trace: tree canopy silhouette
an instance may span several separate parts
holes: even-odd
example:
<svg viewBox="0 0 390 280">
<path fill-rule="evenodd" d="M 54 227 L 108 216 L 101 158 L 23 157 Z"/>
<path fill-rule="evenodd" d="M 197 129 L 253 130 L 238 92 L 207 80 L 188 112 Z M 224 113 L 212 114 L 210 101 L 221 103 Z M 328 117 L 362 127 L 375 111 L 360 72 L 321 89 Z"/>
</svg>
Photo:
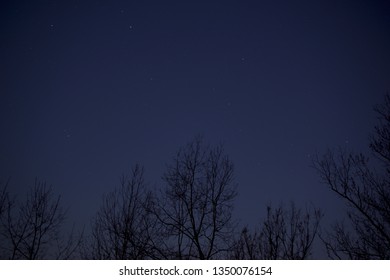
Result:
<svg viewBox="0 0 390 280">
<path fill-rule="evenodd" d="M 384 103 L 374 108 L 378 115 L 379 123 L 375 128 L 374 133 L 371 137 L 370 147 L 375 158 L 379 160 L 380 164 L 375 166 L 369 162 L 369 157 L 365 155 L 350 153 L 342 149 L 337 152 L 329 151 L 324 155 L 315 159 L 313 164 L 321 178 L 338 197 L 344 201 L 348 208 L 347 216 L 349 224 L 338 223 L 334 225 L 333 231 L 323 238 L 330 258 L 371 259 L 390 259 L 390 96 L 386 95 Z"/>
<path fill-rule="evenodd" d="M 280 259 L 289 260 L 295 259 L 302 260 L 310 257 L 313 243 L 317 235 L 322 214 L 319 209 L 309 210 L 303 211 L 297 207 L 292 202 L 288 209 L 282 205 L 275 208 L 268 206 L 266 219 L 262 223 L 260 228 L 251 232 L 248 227 L 244 227 L 238 240 L 230 253 L 230 258 L 235 259 L 265 259 L 276 260 Z"/>
<path fill-rule="evenodd" d="M 152 259 L 161 257 L 155 244 L 160 239 L 156 226 L 156 222 L 154 218 L 148 210 L 152 201 L 151 193 L 147 191 L 144 176 L 144 170 L 140 165 L 136 165 L 133 169 L 129 178 L 122 176 L 120 188 L 104 195 L 103 203 L 94 220 L 92 226 L 92 236 L 85 254 L 87 258 L 98 259 Z"/>
<path fill-rule="evenodd" d="M 233 238 L 233 231 L 232 214 L 233 202 L 236 195 L 233 164 L 225 153 L 222 146 L 210 147 L 204 144 L 201 138 L 197 137 L 185 147 L 181 148 L 163 176 L 165 184 L 160 197 L 153 210 L 157 218 L 162 225 L 165 240 L 164 244 L 169 252 L 168 258 L 181 259 L 207 259 L 218 258 L 230 248 L 230 243 Z"/>
</svg>

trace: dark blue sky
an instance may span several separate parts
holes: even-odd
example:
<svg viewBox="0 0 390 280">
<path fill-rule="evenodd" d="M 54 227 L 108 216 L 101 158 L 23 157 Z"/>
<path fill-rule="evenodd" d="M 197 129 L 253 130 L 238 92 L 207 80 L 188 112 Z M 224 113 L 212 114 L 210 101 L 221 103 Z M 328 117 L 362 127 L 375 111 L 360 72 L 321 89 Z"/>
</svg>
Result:
<svg viewBox="0 0 390 280">
<path fill-rule="evenodd" d="M 338 216 L 335 197 L 321 184 L 314 170 L 309 167 L 311 156 L 330 147 L 345 146 L 355 151 L 367 151 L 368 137 L 376 120 L 372 107 L 381 102 L 390 85 L 390 6 L 387 1 L 52 1 L 16 1 L 0 1 L 0 180 L 11 178 L 10 187 L 17 192 L 24 191 L 37 177 L 53 185 L 63 196 L 64 205 L 70 208 L 70 218 L 80 223 L 87 223 L 100 205 L 102 194 L 118 186 L 120 176 L 138 162 L 145 166 L 147 178 L 152 188 L 161 185 L 161 175 L 177 150 L 198 134 L 203 134 L 205 141 L 214 144 L 222 143 L 235 165 L 239 196 L 236 205 L 236 215 L 243 223 L 253 224 L 262 218 L 266 203 L 294 200 L 301 204 L 308 203 L 323 208 L 330 220 Z"/>
</svg>

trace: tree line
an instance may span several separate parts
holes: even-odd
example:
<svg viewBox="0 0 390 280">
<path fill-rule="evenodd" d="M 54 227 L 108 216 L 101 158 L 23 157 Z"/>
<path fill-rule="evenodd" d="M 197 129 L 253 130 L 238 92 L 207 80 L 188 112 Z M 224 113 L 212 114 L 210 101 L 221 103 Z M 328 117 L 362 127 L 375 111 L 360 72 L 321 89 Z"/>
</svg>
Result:
<svg viewBox="0 0 390 280">
<path fill-rule="evenodd" d="M 379 118 L 370 139 L 371 156 L 353 153 L 344 149 L 330 150 L 313 158 L 312 165 L 326 187 L 345 203 L 347 221 L 336 221 L 331 228 L 320 230 L 323 214 L 320 209 L 301 209 L 293 203 L 276 207 L 266 206 L 266 218 L 254 229 L 240 226 L 232 217 L 234 202 L 237 195 L 237 186 L 234 176 L 234 166 L 222 146 L 210 146 L 205 144 L 201 137 L 197 137 L 179 150 L 163 175 L 163 188 L 151 191 L 145 182 L 144 169 L 141 165 L 135 165 L 128 176 L 123 176 L 119 187 L 104 195 L 101 206 L 90 225 L 90 232 L 70 230 L 66 234 L 63 228 L 66 214 L 61 205 L 61 197 L 43 182 L 36 180 L 24 201 L 18 201 L 9 195 L 9 182 L 3 182 L 0 186 L 0 259 L 224 259 L 307 259 L 312 257 L 314 240 L 319 240 L 326 249 L 329 259 L 390 259 L 390 96 L 386 95 L 384 103 L 374 108 Z"/>
</svg>

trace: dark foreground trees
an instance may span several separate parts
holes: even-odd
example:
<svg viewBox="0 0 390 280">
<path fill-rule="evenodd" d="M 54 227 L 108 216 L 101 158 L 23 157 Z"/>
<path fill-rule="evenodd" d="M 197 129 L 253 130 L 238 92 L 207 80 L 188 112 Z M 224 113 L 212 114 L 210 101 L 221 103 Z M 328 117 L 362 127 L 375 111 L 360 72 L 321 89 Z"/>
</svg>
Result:
<svg viewBox="0 0 390 280">
<path fill-rule="evenodd" d="M 129 179 L 123 178 L 120 188 L 104 196 L 103 204 L 94 219 L 91 239 L 87 243 L 86 257 L 96 259 L 209 259 L 221 257 L 230 247 L 233 237 L 232 211 L 233 201 L 236 195 L 233 174 L 233 165 L 220 146 L 214 148 L 204 145 L 200 137 L 196 139 L 179 151 L 163 176 L 164 184 L 159 193 L 154 194 L 148 191 L 144 179 L 143 170 L 139 165 L 134 168 Z"/>
<path fill-rule="evenodd" d="M 348 208 L 347 217 L 349 223 L 337 223 L 329 234 L 323 237 L 330 258 L 373 259 L 390 259 L 390 98 L 388 94 L 383 105 L 376 107 L 379 119 L 379 125 L 375 128 L 375 132 L 371 139 L 370 147 L 375 158 L 379 160 L 375 166 L 366 155 L 349 153 L 343 149 L 338 152 L 328 151 L 323 157 L 318 157 L 314 162 L 314 166 L 324 183 L 341 199 L 345 202 Z"/>
<path fill-rule="evenodd" d="M 88 244 L 85 256 L 94 259 L 214 259 L 223 258 L 246 259 L 305 259 L 310 256 L 312 245 L 317 233 L 320 220 L 322 215 L 319 210 L 303 211 L 292 203 L 290 207 L 267 208 L 267 217 L 260 230 L 252 233 L 245 228 L 236 242 L 236 224 L 232 219 L 233 204 L 237 193 L 234 178 L 234 166 L 221 146 L 211 147 L 207 145 L 198 137 L 179 150 L 163 175 L 163 185 L 159 192 L 153 193 L 147 190 L 143 170 L 139 165 L 134 168 L 130 177 L 122 179 L 120 188 L 104 196 L 103 203 L 94 220 L 91 239 Z"/>
<path fill-rule="evenodd" d="M 164 245 L 167 258 L 180 259 L 206 259 L 221 258 L 231 246 L 234 231 L 232 217 L 233 202 L 236 195 L 233 165 L 221 146 L 213 148 L 204 144 L 200 138 L 196 138 L 184 148 L 179 151 L 173 161 L 168 167 L 163 177 L 165 184 L 160 197 L 152 211 L 163 229 Z"/>
<path fill-rule="evenodd" d="M 15 201 L 10 199 L 8 193 L 5 188 L 0 196 L 2 212 L 1 218 L 0 233 L 2 240 L 1 244 L 2 258 L 17 259 L 42 259 L 46 258 L 53 259 L 59 258 L 64 259 L 70 258 L 77 246 L 72 236 L 68 239 L 63 239 L 62 227 L 65 217 L 65 213 L 61 207 L 60 202 L 60 196 L 56 196 L 51 187 L 47 187 L 45 183 L 36 180 L 33 187 L 30 190 L 25 201 Z"/>
<path fill-rule="evenodd" d="M 84 251 L 85 257 L 95 259 L 148 259 L 161 258 L 159 240 L 161 239 L 157 222 L 149 210 L 152 206 L 153 200 L 150 192 L 147 191 L 146 184 L 144 178 L 144 172 L 141 166 L 137 165 L 133 168 L 129 178 L 122 176 L 120 188 L 113 191 L 105 195 L 103 199 L 103 203 L 94 220 L 92 226 L 92 234 L 91 239 L 87 242 L 88 246 Z"/>
<path fill-rule="evenodd" d="M 221 146 L 212 147 L 207 145 L 198 137 L 179 150 L 163 175 L 161 189 L 151 192 L 145 182 L 143 167 L 137 165 L 133 168 L 129 177 L 122 176 L 120 187 L 104 195 L 102 204 L 92 222 L 90 235 L 84 238 L 70 234 L 69 238 L 64 238 L 63 228 L 65 214 L 61 206 L 61 198 L 42 182 L 36 181 L 24 202 L 10 199 L 6 183 L 0 190 L 0 258 L 15 259 L 61 259 L 76 258 L 99 259 L 224 259 L 228 258 L 241 259 L 304 259 L 309 257 L 313 241 L 316 237 L 321 214 L 316 210 L 312 212 L 299 210 L 292 203 L 291 208 L 267 208 L 267 217 L 259 230 L 252 233 L 247 229 L 237 232 L 237 224 L 233 220 L 233 206 L 236 195 L 236 187 L 233 164 Z"/>
<path fill-rule="evenodd" d="M 292 202 L 289 208 L 282 206 L 275 208 L 268 206 L 266 219 L 264 220 L 259 229 L 252 232 L 246 226 L 242 231 L 240 236 L 230 254 L 230 258 L 235 259 L 265 259 L 276 260 L 280 259 L 289 260 L 302 260 L 310 257 L 313 243 L 318 233 L 319 225 L 322 215 L 319 209 L 301 211 Z"/>
<path fill-rule="evenodd" d="M 2 225 L 3 223 L 3 218 L 5 214 L 8 202 L 8 196 L 7 183 L 2 183 L 1 181 L 0 186 L 0 259 L 4 259 L 6 258 L 6 254 L 3 251 L 5 241 L 2 233 L 4 229 Z"/>
<path fill-rule="evenodd" d="M 0 222 L 2 217 L 4 212 L 5 212 L 6 206 L 8 199 L 8 194 L 7 187 L 8 183 L 1 184 L 0 182 Z"/>
</svg>

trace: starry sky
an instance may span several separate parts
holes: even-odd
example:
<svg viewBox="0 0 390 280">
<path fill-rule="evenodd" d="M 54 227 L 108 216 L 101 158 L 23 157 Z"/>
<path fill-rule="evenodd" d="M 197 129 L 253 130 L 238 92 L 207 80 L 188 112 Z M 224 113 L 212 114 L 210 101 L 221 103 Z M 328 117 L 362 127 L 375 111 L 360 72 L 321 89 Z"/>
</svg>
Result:
<svg viewBox="0 0 390 280">
<path fill-rule="evenodd" d="M 102 195 L 119 185 L 121 175 L 128 173 L 135 162 L 144 165 L 148 183 L 152 189 L 162 184 L 161 177 L 177 150 L 199 134 L 211 145 L 223 144 L 234 165 L 239 196 L 236 201 L 235 215 L 243 224 L 254 224 L 263 218 L 266 204 L 294 200 L 298 204 L 322 207 L 328 220 L 336 219 L 340 210 L 335 196 L 319 182 L 319 177 L 310 166 L 313 155 L 340 146 L 356 151 L 367 152 L 368 137 L 376 121 L 373 106 L 381 102 L 390 88 L 390 4 L 386 1 L 148 1 L 32 1 L 10 0 L 0 2 L 0 181 L 9 179 L 11 191 L 22 193 L 38 178 L 52 185 L 61 194 L 71 220 L 87 225 L 100 205 Z"/>
</svg>

